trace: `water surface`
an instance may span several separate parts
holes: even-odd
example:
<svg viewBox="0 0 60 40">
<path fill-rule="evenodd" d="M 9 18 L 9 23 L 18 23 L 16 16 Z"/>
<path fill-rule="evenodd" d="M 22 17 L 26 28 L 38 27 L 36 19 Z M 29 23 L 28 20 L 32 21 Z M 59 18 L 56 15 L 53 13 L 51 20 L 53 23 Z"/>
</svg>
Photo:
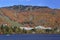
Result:
<svg viewBox="0 0 60 40">
<path fill-rule="evenodd" d="M 0 40 L 60 40 L 60 34 L 15 34 L 13 35 L 0 35 Z"/>
</svg>

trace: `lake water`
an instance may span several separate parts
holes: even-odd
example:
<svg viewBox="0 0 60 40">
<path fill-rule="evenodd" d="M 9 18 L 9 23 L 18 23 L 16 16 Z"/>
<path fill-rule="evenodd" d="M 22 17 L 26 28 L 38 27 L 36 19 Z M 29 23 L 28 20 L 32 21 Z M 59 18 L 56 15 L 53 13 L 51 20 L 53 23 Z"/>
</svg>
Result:
<svg viewBox="0 0 60 40">
<path fill-rule="evenodd" d="M 0 35 L 0 40 L 60 40 L 60 34 L 15 34 L 13 35 Z"/>
</svg>

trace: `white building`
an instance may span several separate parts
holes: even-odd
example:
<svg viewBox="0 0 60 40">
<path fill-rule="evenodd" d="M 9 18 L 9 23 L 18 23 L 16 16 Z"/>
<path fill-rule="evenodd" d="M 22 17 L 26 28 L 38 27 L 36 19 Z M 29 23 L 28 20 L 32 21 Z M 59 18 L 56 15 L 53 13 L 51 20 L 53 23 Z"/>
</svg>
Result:
<svg viewBox="0 0 60 40">
<path fill-rule="evenodd" d="M 23 29 L 27 30 L 31 30 L 35 28 L 29 27 L 20 27 L 20 29 L 22 29 L 23 31 Z"/>
<path fill-rule="evenodd" d="M 51 27 L 47 27 L 41 26 L 36 26 L 35 28 L 29 27 L 20 27 L 20 29 L 22 29 L 23 31 L 23 29 L 27 30 L 38 29 L 53 29 Z"/>
<path fill-rule="evenodd" d="M 42 26 L 38 26 L 34 28 L 37 29 L 53 29 L 50 27 L 46 27 Z"/>
</svg>

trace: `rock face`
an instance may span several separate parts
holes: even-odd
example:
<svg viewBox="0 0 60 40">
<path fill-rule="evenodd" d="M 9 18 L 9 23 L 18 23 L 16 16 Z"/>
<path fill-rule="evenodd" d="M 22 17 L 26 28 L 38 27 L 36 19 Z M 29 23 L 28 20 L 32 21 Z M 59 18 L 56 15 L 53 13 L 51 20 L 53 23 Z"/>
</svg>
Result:
<svg viewBox="0 0 60 40">
<path fill-rule="evenodd" d="M 50 8 L 46 6 L 29 6 L 19 5 L 15 5 L 13 6 L 8 7 L 4 7 L 2 8 L 6 8 L 18 11 L 31 11 L 36 9 L 45 8 Z"/>
<path fill-rule="evenodd" d="M 29 27 L 27 26 L 34 27 L 38 25 L 40 25 L 48 27 L 48 26 L 51 27 L 60 27 L 60 9 L 52 9 L 48 7 L 44 6 L 30 6 L 18 5 L 14 5 L 16 6 L 4 7 L 0 8 L 0 24 L 7 23 L 8 25 L 17 26 L 25 26 Z"/>
</svg>

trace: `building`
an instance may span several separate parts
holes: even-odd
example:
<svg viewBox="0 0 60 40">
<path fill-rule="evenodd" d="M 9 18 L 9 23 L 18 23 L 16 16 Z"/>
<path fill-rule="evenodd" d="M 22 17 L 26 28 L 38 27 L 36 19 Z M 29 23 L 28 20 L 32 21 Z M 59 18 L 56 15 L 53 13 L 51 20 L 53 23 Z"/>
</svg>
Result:
<svg viewBox="0 0 60 40">
<path fill-rule="evenodd" d="M 23 31 L 23 29 L 27 30 L 38 29 L 51 29 L 49 30 L 53 29 L 50 27 L 38 26 L 34 27 L 20 27 L 20 29 L 22 29 Z"/>
<path fill-rule="evenodd" d="M 24 30 L 22 29 L 27 30 L 31 30 L 35 28 L 29 27 L 20 27 L 20 29 Z"/>
<path fill-rule="evenodd" d="M 34 28 L 37 29 L 53 29 L 50 27 L 46 27 L 42 26 L 38 26 Z"/>
</svg>

